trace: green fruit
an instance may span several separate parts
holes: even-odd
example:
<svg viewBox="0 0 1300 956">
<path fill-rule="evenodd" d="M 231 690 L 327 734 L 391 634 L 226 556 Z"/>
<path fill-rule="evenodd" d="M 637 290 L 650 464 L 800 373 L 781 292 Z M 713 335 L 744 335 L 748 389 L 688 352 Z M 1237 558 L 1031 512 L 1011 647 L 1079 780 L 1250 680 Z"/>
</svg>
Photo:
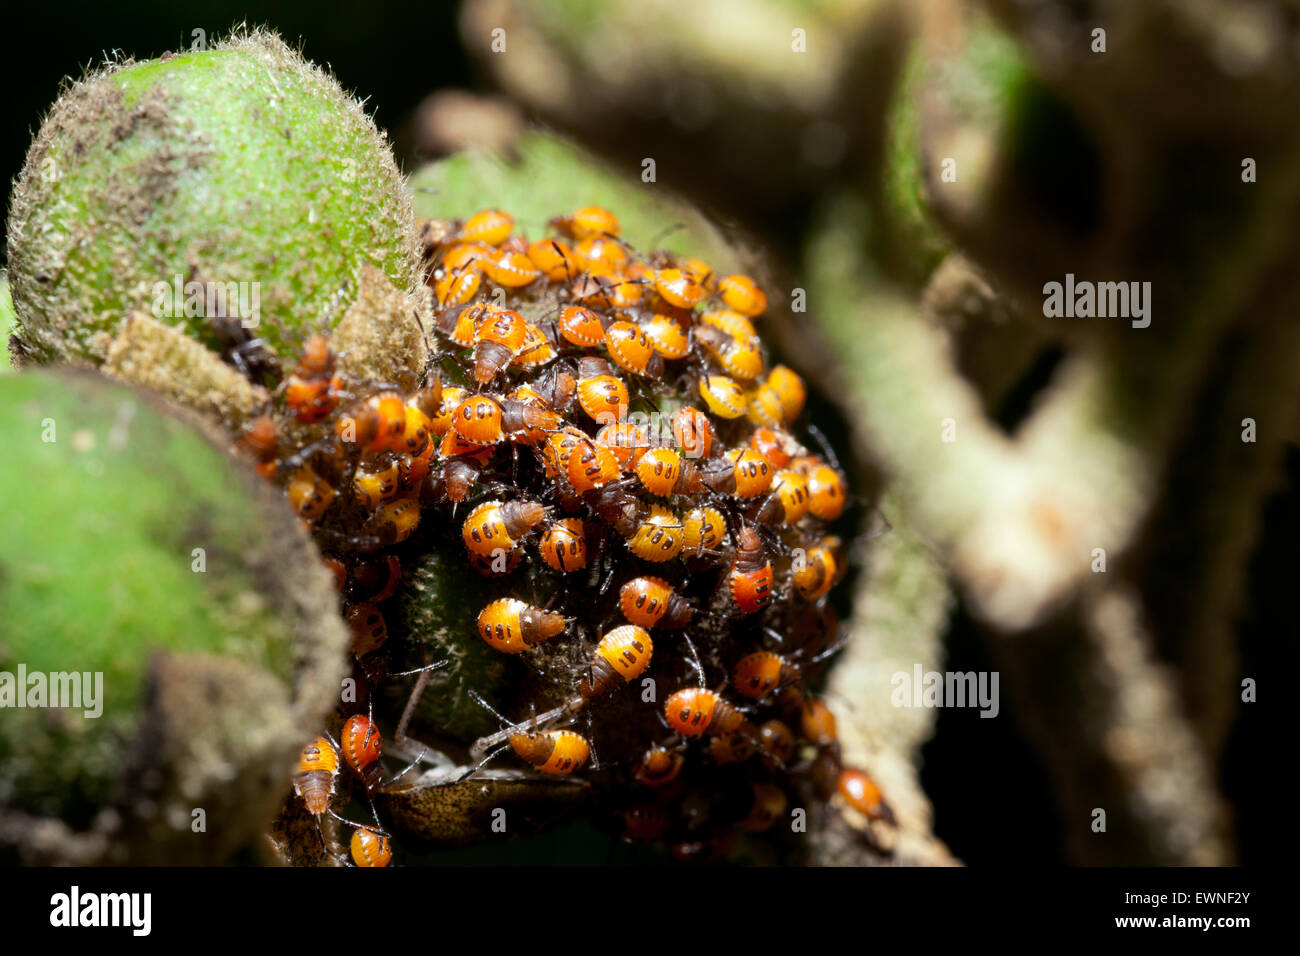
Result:
<svg viewBox="0 0 1300 956">
<path fill-rule="evenodd" d="M 28 372 L 0 377 L 0 423 L 7 459 L 0 478 L 0 707 L 0 858 L 47 859 L 23 839 L 33 828 L 13 825 L 16 819 L 55 818 L 73 835 L 100 840 L 104 862 L 216 862 L 256 840 L 286 790 L 297 750 L 315 734 L 338 691 L 348 639 L 330 582 L 314 547 L 278 493 L 210 437 L 160 409 L 157 399 L 86 373 Z M 93 675 L 79 707 L 17 707 L 17 695 L 34 704 L 31 687 L 16 684 L 20 667 L 29 675 L 68 672 Z M 201 809 L 206 829 L 193 831 Z M 50 862 L 69 862 L 55 850 Z"/>
<path fill-rule="evenodd" d="M 206 51 L 180 53 L 147 62 L 111 65 L 69 88 L 54 106 L 33 143 L 16 185 L 8 227 L 10 276 L 21 347 L 37 361 L 84 360 L 101 363 L 120 322 L 132 308 L 144 309 L 168 324 L 180 326 L 211 347 L 220 345 L 207 317 L 207 291 L 218 286 L 229 296 L 222 314 L 259 319 L 257 333 L 284 358 L 292 354 L 306 331 L 336 325 L 356 294 L 360 269 L 368 262 L 381 269 L 401 289 L 409 288 L 414 272 L 414 229 L 410 201 L 385 139 L 362 109 L 328 74 L 307 62 L 271 33 L 239 35 Z M 185 281 L 206 283 L 196 298 L 185 309 Z M 183 293 L 178 303 L 169 293 L 179 282 Z"/>
</svg>

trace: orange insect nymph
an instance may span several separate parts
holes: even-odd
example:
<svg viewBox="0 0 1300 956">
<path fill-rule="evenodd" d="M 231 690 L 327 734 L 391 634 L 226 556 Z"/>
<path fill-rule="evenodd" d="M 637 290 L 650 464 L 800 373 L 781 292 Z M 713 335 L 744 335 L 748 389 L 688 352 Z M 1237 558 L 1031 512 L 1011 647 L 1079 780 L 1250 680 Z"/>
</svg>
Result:
<svg viewBox="0 0 1300 956">
<path fill-rule="evenodd" d="M 388 634 L 385 620 L 381 612 L 372 603 L 351 605 L 347 615 L 347 622 L 352 635 L 352 652 L 359 659 L 381 650 L 386 642 Z"/>
<path fill-rule="evenodd" d="M 636 467 L 636 474 L 643 487 L 652 494 L 660 496 L 667 496 L 677 493 L 688 493 L 693 489 L 679 487 L 684 476 L 684 462 L 675 450 L 665 448 L 656 448 L 648 451 L 641 457 Z M 695 484 L 698 485 L 698 478 L 692 463 L 690 471 Z"/>
<path fill-rule="evenodd" d="M 576 249 L 583 263 L 602 262 L 617 268 L 622 266 L 628 262 L 628 255 L 620 242 L 607 235 L 588 235 L 577 242 Z"/>
<path fill-rule="evenodd" d="M 620 609 L 629 621 L 644 628 L 662 627 L 666 629 L 680 629 L 690 624 L 695 608 L 675 591 L 667 582 L 657 577 L 642 576 L 630 580 L 621 587 L 619 594 Z"/>
<path fill-rule="evenodd" d="M 756 428 L 751 436 L 749 446 L 764 456 L 776 469 L 786 469 L 793 460 L 792 450 L 798 449 L 787 433 L 764 427 Z"/>
<path fill-rule="evenodd" d="M 597 206 L 588 206 L 578 209 L 569 215 L 552 219 L 550 224 L 565 235 L 578 240 L 598 236 L 618 237 L 622 227 L 614 214 L 607 209 Z"/>
<path fill-rule="evenodd" d="M 572 249 L 563 240 L 549 238 L 529 243 L 526 252 L 527 257 L 544 277 L 553 282 L 561 282 L 572 277 L 578 265 L 578 261 Z"/>
<path fill-rule="evenodd" d="M 474 347 L 476 339 L 476 330 L 480 322 L 490 311 L 488 306 L 482 302 L 471 305 L 460 305 L 448 307 L 436 313 L 433 324 L 435 329 L 450 339 L 454 344 L 464 348 Z"/>
<path fill-rule="evenodd" d="M 760 651 L 744 656 L 737 664 L 732 678 L 737 692 L 752 699 L 760 699 L 779 685 L 782 679 L 784 662 L 780 656 L 770 652 Z"/>
<path fill-rule="evenodd" d="M 371 397 L 338 419 L 336 426 L 336 435 L 345 445 L 371 455 L 386 450 L 401 451 L 404 441 L 406 418 L 406 406 L 403 397 L 395 392 L 382 392 Z"/>
<path fill-rule="evenodd" d="M 330 741 L 323 736 L 317 738 L 302 749 L 292 782 L 295 792 L 303 801 L 309 812 L 318 816 L 328 810 L 339 768 L 339 755 Z"/>
<path fill-rule="evenodd" d="M 623 471 L 634 470 L 641 459 L 651 447 L 651 434 L 647 427 L 631 421 L 615 421 L 602 426 L 596 435 L 596 440 L 609 448 L 615 455 Z"/>
<path fill-rule="evenodd" d="M 464 389 L 459 387 L 448 387 L 442 389 L 437 406 L 430 411 L 426 405 L 422 407 L 428 417 L 427 427 L 431 436 L 442 437 L 452 428 L 454 413 L 469 393 Z"/>
<path fill-rule="evenodd" d="M 757 337 L 757 331 L 750 319 L 735 311 L 727 310 L 706 310 L 700 314 L 700 320 L 704 325 L 709 326 L 726 333 L 729 337 L 745 339 Z"/>
<path fill-rule="evenodd" d="M 287 486 L 287 492 L 290 503 L 296 513 L 308 521 L 313 521 L 321 516 L 329 507 L 335 496 L 335 490 L 309 467 L 305 466 L 292 473 Z"/>
<path fill-rule="evenodd" d="M 835 716 L 822 701 L 816 698 L 809 698 L 804 701 L 801 710 L 801 729 L 804 737 L 815 745 L 823 747 L 834 743 L 837 738 L 837 728 Z"/>
<path fill-rule="evenodd" d="M 235 450 L 252 458 L 257 464 L 257 470 L 263 477 L 273 478 L 276 470 L 275 463 L 279 443 L 279 439 L 274 421 L 270 417 L 263 416 L 254 420 L 245 432 L 236 442 L 234 446 Z"/>
<path fill-rule="evenodd" d="M 479 272 L 462 267 L 462 269 L 448 272 L 434 282 L 434 292 L 440 308 L 448 309 L 467 304 L 478 291 L 482 280 Z"/>
<path fill-rule="evenodd" d="M 619 461 L 611 449 L 596 441 L 585 437 L 577 441 L 568 459 L 567 476 L 570 486 L 575 493 L 580 494 L 602 487 L 618 479 L 620 472 Z"/>
<path fill-rule="evenodd" d="M 718 702 L 718 697 L 714 692 L 698 688 L 689 688 L 677 692 L 670 696 L 665 705 L 665 716 L 671 728 L 678 733 L 687 737 L 699 736 L 706 732 L 712 720 L 713 712 Z"/>
<path fill-rule="evenodd" d="M 545 332 L 537 326 L 529 324 L 526 328 L 525 340 L 523 346 L 511 361 L 511 367 L 529 370 L 539 368 L 554 359 L 558 353 Z"/>
<path fill-rule="evenodd" d="M 303 353 L 298 365 L 285 381 L 284 394 L 286 403 L 301 423 L 312 423 L 320 421 L 329 415 L 337 404 L 337 393 L 342 389 L 342 382 L 334 373 L 334 356 L 325 336 L 317 334 L 308 337 L 304 342 Z"/>
<path fill-rule="evenodd" d="M 514 227 L 514 219 L 508 214 L 496 209 L 487 209 L 479 212 L 467 219 L 457 233 L 457 240 L 463 242 L 480 242 L 492 246 L 498 246 L 509 237 Z"/>
<path fill-rule="evenodd" d="M 538 544 L 538 550 L 546 564 L 554 570 L 564 573 L 570 573 L 586 566 L 587 560 L 587 551 L 582 518 L 567 518 L 555 522 L 546 529 Z"/>
<path fill-rule="evenodd" d="M 840 774 L 836 782 L 836 790 L 849 806 L 873 820 L 883 820 L 890 823 L 896 822 L 893 811 L 885 801 L 880 788 L 865 771 L 846 767 Z"/>
<path fill-rule="evenodd" d="M 699 392 L 705 403 L 712 413 L 724 419 L 733 419 L 745 414 L 750 401 L 737 382 L 727 376 L 713 375 L 702 379 L 699 384 Z"/>
<path fill-rule="evenodd" d="M 629 402 L 629 394 L 626 385 L 613 375 L 599 375 L 581 380 L 578 385 L 578 397 L 580 407 L 590 418 L 598 422 L 609 423 L 619 420 L 626 412 Z"/>
<path fill-rule="evenodd" d="M 723 540 L 726 530 L 725 519 L 719 510 L 709 506 L 693 508 L 683 516 L 683 548 L 681 553 L 683 557 L 700 557 L 714 550 Z"/>
<path fill-rule="evenodd" d="M 391 459 L 366 462 L 358 466 L 354 479 L 354 490 L 358 499 L 369 509 L 377 508 L 381 502 L 395 495 L 399 487 L 399 465 Z"/>
<path fill-rule="evenodd" d="M 463 539 L 469 551 L 490 558 L 499 550 L 511 551 L 545 516 L 545 508 L 536 502 L 522 500 L 505 502 L 493 501 L 482 503 L 471 512 L 464 523 L 462 530 Z"/>
<path fill-rule="evenodd" d="M 590 698 L 604 694 L 640 676 L 649 665 L 653 651 L 653 644 L 647 630 L 634 625 L 625 625 L 613 629 L 604 635 L 597 646 L 591 666 L 579 686 L 579 691 L 583 697 Z"/>
<path fill-rule="evenodd" d="M 834 521 L 843 513 L 847 500 L 847 487 L 843 475 L 825 464 L 813 469 L 808 476 L 809 511 L 816 517 L 824 521 Z"/>
<path fill-rule="evenodd" d="M 734 488 L 731 493 L 740 498 L 754 498 L 766 492 L 772 483 L 774 471 L 769 461 L 758 452 L 748 448 L 730 450 L 725 457 L 733 465 L 734 477 Z"/>
<path fill-rule="evenodd" d="M 712 326 L 702 325 L 695 331 L 695 337 L 714 360 L 729 376 L 747 382 L 754 379 L 763 372 L 762 352 L 756 337 L 734 337 Z"/>
<path fill-rule="evenodd" d="M 482 265 L 493 254 L 493 247 L 484 242 L 471 241 L 467 242 L 459 242 L 447 248 L 441 255 L 439 265 L 444 273 L 457 272 L 481 271 Z"/>
<path fill-rule="evenodd" d="M 327 379 L 334 373 L 335 359 L 327 338 L 320 334 L 312 334 L 304 341 L 302 355 L 293 373 L 304 379 L 313 380 Z"/>
<path fill-rule="evenodd" d="M 808 551 L 801 567 L 797 566 L 792 572 L 792 580 L 796 590 L 804 600 L 815 601 L 827 594 L 835 582 L 838 570 L 838 565 L 835 553 L 831 548 L 820 545 Z"/>
<path fill-rule="evenodd" d="M 773 571 L 764 546 L 758 534 L 749 528 L 742 528 L 738 535 L 738 545 L 729 575 L 728 586 L 733 601 L 742 614 L 753 613 L 763 608 L 770 599 L 773 581 Z"/>
<path fill-rule="evenodd" d="M 429 452 L 432 434 L 430 417 L 423 409 L 431 404 L 435 415 L 441 407 L 441 389 L 439 386 L 436 399 L 425 394 L 425 389 L 407 399 L 403 436 L 398 449 L 402 454 L 415 457 L 422 456 Z"/>
<path fill-rule="evenodd" d="M 566 623 L 562 615 L 535 607 L 515 598 L 503 598 L 490 603 L 478 616 L 478 627 L 480 635 L 488 645 L 506 653 L 517 654 L 555 637 L 565 629 Z"/>
<path fill-rule="evenodd" d="M 617 321 L 610 324 L 605 331 L 605 343 L 612 359 L 621 368 L 632 373 L 654 379 L 661 378 L 663 371 L 662 357 L 656 352 L 646 332 L 634 323 L 627 321 Z"/>
<path fill-rule="evenodd" d="M 391 843 L 387 837 L 363 828 L 357 828 L 353 833 L 350 843 L 350 853 L 354 862 L 357 867 L 387 867 L 392 860 L 392 850 Z"/>
<path fill-rule="evenodd" d="M 766 310 L 767 304 L 766 296 L 752 279 L 743 275 L 730 275 L 718 281 L 718 291 L 727 307 L 748 317 L 754 317 L 760 315 Z"/>
<path fill-rule="evenodd" d="M 697 279 L 686 271 L 675 268 L 657 270 L 654 277 L 655 288 L 664 301 L 675 307 L 686 309 L 691 309 L 705 298 L 705 290 Z"/>
<path fill-rule="evenodd" d="M 783 418 L 786 423 L 794 421 L 802 412 L 806 399 L 806 386 L 799 375 L 784 365 L 779 365 L 772 368 L 767 377 L 766 384 L 775 394 L 779 400 Z"/>
<path fill-rule="evenodd" d="M 561 310 L 558 322 L 559 334 L 564 340 L 575 346 L 590 348 L 600 345 L 604 340 L 605 333 L 604 322 L 598 314 L 590 309 L 580 306 L 566 306 Z"/>
<path fill-rule="evenodd" d="M 474 357 L 474 380 L 481 385 L 488 383 L 503 372 L 524 347 L 527 341 L 528 326 L 524 318 L 516 310 L 493 310 L 476 328 Z"/>
<path fill-rule="evenodd" d="M 365 531 L 373 540 L 365 550 L 375 550 L 399 543 L 410 537 L 419 525 L 420 507 L 418 501 L 409 498 L 389 501 L 381 505 L 373 514 L 364 527 Z"/>
<path fill-rule="evenodd" d="M 682 736 L 693 737 L 709 734 L 714 736 L 737 733 L 746 728 L 746 722 L 743 714 L 712 691 L 704 688 L 686 688 L 671 695 L 665 703 L 665 716 L 671 728 Z"/>
<path fill-rule="evenodd" d="M 347 718 L 341 734 L 340 743 L 346 763 L 361 779 L 367 789 L 372 790 L 378 786 L 380 770 L 379 761 L 382 749 L 382 741 L 379 731 L 366 715 L 357 714 Z"/>
<path fill-rule="evenodd" d="M 680 519 L 668 509 L 659 505 L 652 505 L 648 515 L 638 526 L 628 541 L 628 548 L 639 558 L 653 562 L 664 562 L 673 559 L 681 552 L 684 542 L 683 528 Z"/>
<path fill-rule="evenodd" d="M 690 353 L 691 341 L 690 327 L 671 316 L 655 313 L 647 320 L 641 326 L 652 348 L 661 356 L 668 359 L 683 359 Z"/>
<path fill-rule="evenodd" d="M 712 267 L 704 260 L 694 257 L 688 257 L 678 263 L 679 267 L 688 273 L 707 290 L 717 290 L 717 276 Z"/>
<path fill-rule="evenodd" d="M 587 436 L 580 429 L 569 427 L 549 436 L 541 449 L 541 453 L 546 477 L 553 479 L 567 479 L 568 466 L 574 450 L 580 441 L 586 440 Z"/>
<path fill-rule="evenodd" d="M 502 249 L 493 256 L 486 257 L 482 266 L 484 272 L 494 283 L 507 288 L 517 288 L 528 285 L 538 279 L 542 273 L 524 253 Z"/>
<path fill-rule="evenodd" d="M 584 737 L 569 730 L 553 730 L 539 733 L 514 732 L 509 737 L 511 747 L 518 756 L 541 773 L 553 775 L 566 775 L 574 772 L 584 766 L 590 754 L 590 745 Z"/>
<path fill-rule="evenodd" d="M 797 741 L 793 732 L 785 723 L 776 719 L 764 722 L 759 728 L 758 740 L 765 754 L 765 759 L 774 760 L 782 764 L 788 763 L 795 751 Z"/>
<path fill-rule="evenodd" d="M 706 415 L 694 407 L 686 406 L 679 409 L 674 413 L 671 424 L 674 438 L 681 450 L 683 456 L 690 459 L 706 459 L 711 455 L 714 438 L 713 428 Z"/>
<path fill-rule="evenodd" d="M 635 780 L 644 786 L 655 788 L 664 786 L 677 779 L 685 764 L 685 755 L 679 750 L 671 750 L 656 746 L 647 750 L 634 774 Z"/>
<path fill-rule="evenodd" d="M 495 399 L 486 395 L 473 395 L 466 398 L 456 409 L 452 417 L 453 427 L 457 435 L 466 441 L 478 445 L 487 445 L 499 443 L 504 439 L 502 424 L 503 414 L 501 404 Z"/>
<path fill-rule="evenodd" d="M 810 506 L 810 496 L 807 479 L 793 470 L 787 469 L 776 472 L 773 478 L 771 492 L 755 514 L 755 520 L 768 525 L 785 525 L 790 526 L 798 523 L 808 513 Z"/>
</svg>

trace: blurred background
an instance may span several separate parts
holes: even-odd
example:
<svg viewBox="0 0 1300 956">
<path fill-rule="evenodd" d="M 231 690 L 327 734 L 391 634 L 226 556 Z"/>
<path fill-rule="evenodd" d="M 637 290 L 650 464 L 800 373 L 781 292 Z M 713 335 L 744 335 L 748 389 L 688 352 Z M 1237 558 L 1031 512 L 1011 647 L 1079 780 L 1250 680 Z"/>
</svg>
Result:
<svg viewBox="0 0 1300 956">
<path fill-rule="evenodd" d="M 657 186 L 689 198 L 760 259 L 776 340 L 824 394 L 835 442 L 852 449 L 858 487 L 879 500 L 894 530 L 862 544 L 853 652 L 836 689 L 848 698 L 884 688 L 894 667 L 1002 673 L 1000 716 L 986 721 L 973 708 L 913 712 L 897 737 L 863 705 L 864 748 L 899 762 L 894 785 L 916 791 L 903 801 L 957 859 L 972 865 L 1260 862 L 1269 852 L 1264 801 L 1273 759 L 1262 705 L 1241 704 L 1241 680 L 1275 672 L 1276 649 L 1297 637 L 1293 592 L 1300 525 L 1300 347 L 1296 330 L 1300 181 L 1294 113 L 1300 64 L 1300 12 L 1289 2 L 905 2 L 834 0 L 400 3 L 379 0 L 338 11 L 295 0 L 247 4 L 194 0 L 181 12 L 147 2 L 28 4 L 7 12 L 8 35 L 29 53 L 7 82 L 0 160 L 7 185 L 64 77 L 116 50 L 144 59 L 215 37 L 242 21 L 271 26 L 367 101 L 407 173 L 467 145 L 509 149 L 525 126 L 554 128 L 636 179 L 653 157 Z M 1119 319 L 1045 319 L 1040 287 L 1070 272 L 1087 279 L 1154 283 L 1153 326 L 1140 330 Z M 1088 827 L 1093 807 L 1107 807 L 1112 838 L 1102 841 Z M 807 314 L 785 307 L 794 289 L 807 290 Z M 940 421 L 955 419 L 959 440 L 941 445 Z M 1242 442 L 1243 419 L 1256 421 L 1257 440 Z M 1092 568 L 1097 546 L 1108 554 L 1105 575 Z"/>
</svg>

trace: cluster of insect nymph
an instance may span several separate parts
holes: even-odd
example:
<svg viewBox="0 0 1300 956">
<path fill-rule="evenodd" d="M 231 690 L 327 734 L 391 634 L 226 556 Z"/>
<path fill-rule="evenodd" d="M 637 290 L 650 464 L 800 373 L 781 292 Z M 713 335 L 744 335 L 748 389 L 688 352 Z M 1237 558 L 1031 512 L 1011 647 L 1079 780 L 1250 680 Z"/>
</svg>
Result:
<svg viewBox="0 0 1300 956">
<path fill-rule="evenodd" d="M 841 642 L 839 621 L 826 596 L 846 572 L 845 545 L 828 530 L 851 498 L 834 454 L 813 425 L 801 429 L 820 447 L 817 455 L 793 437 L 805 403 L 805 384 L 790 368 L 769 365 L 754 323 L 766 310 L 765 293 L 746 275 L 719 276 L 701 260 L 631 248 L 611 211 L 589 206 L 549 221 L 548 236 L 529 242 L 506 213 L 488 209 L 462 221 L 421 223 L 432 315 L 422 318 L 432 356 L 417 390 L 344 380 L 327 337 L 312 335 L 276 390 L 272 407 L 239 437 L 235 449 L 280 486 L 321 547 L 344 601 L 360 701 L 302 751 L 291 797 L 314 818 L 324 851 L 344 864 L 319 825 L 356 788 L 369 800 L 374 823 L 349 823 L 354 865 L 386 866 L 392 858 L 392 834 L 375 811 L 374 794 L 405 774 L 383 770 L 371 690 L 391 677 L 383 605 L 397 594 L 403 566 L 395 549 L 431 520 L 458 526 L 466 562 L 500 588 L 477 616 L 477 640 L 552 679 L 557 691 L 541 713 L 536 700 L 488 702 L 476 687 L 462 690 L 501 722 L 501 730 L 472 743 L 464 778 L 505 754 L 530 774 L 585 775 L 603 780 L 608 820 L 626 840 L 658 843 L 682 860 L 712 860 L 726 853 L 736 833 L 768 831 L 787 816 L 794 797 L 835 803 L 891 828 L 894 815 L 868 773 L 842 764 L 834 714 L 809 687 Z M 318 426 L 311 442 L 289 441 L 305 425 Z M 419 668 L 418 694 L 438 662 Z"/>
</svg>

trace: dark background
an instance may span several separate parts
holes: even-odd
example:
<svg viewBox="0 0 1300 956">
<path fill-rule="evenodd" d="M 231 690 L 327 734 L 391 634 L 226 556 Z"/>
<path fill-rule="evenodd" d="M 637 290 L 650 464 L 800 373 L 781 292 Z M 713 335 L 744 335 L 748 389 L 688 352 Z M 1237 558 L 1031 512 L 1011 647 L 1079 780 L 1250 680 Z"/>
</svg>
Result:
<svg viewBox="0 0 1300 956">
<path fill-rule="evenodd" d="M 461 48 L 457 31 L 457 4 L 443 0 L 417 3 L 376 0 L 328 11 L 313 2 L 263 2 L 252 15 L 244 4 L 194 0 L 182 10 L 159 9 L 149 3 L 63 3 L 48 9 L 29 4 L 4 15 L 10 46 L 5 109 L 0 116 L 0 166 L 7 193 L 24 160 L 27 145 L 67 75 L 74 77 L 115 49 L 143 60 L 190 46 L 193 29 L 203 28 L 210 42 L 240 22 L 273 27 L 313 61 L 330 67 L 345 88 L 367 98 L 378 125 L 396 138 L 420 99 L 441 86 L 484 90 L 485 81 Z M 924 749 L 923 785 L 935 803 L 937 833 L 960 859 L 977 866 L 1053 866 L 1065 864 L 1061 825 L 1049 780 L 1015 718 L 1015 700 L 1003 700 L 1001 720 L 981 721 L 975 709 L 940 711 L 936 736 Z M 1265 535 L 1252 563 L 1250 613 L 1242 629 L 1243 673 L 1262 676 L 1276 642 L 1296 639 L 1293 608 L 1295 542 L 1300 536 L 1300 454 L 1293 448 L 1288 460 L 1288 490 L 1275 495 L 1268 510 Z M 1266 852 L 1264 790 L 1260 768 L 1270 763 L 1265 712 L 1246 707 L 1247 716 L 1235 728 L 1221 769 L 1223 792 L 1236 808 L 1239 858 L 1243 864 L 1260 863 Z M 948 669 L 960 671 L 997 669 L 972 623 L 959 607 L 950 630 Z M 798 223 L 764 223 L 775 247 L 781 235 L 798 234 Z M 543 859 L 569 856 L 545 839 L 534 851 Z M 397 156 L 408 172 L 418 161 L 415 156 Z M 26 52 L 27 61 L 18 67 L 15 46 Z M 621 854 L 614 862 L 634 862 Z"/>
</svg>

